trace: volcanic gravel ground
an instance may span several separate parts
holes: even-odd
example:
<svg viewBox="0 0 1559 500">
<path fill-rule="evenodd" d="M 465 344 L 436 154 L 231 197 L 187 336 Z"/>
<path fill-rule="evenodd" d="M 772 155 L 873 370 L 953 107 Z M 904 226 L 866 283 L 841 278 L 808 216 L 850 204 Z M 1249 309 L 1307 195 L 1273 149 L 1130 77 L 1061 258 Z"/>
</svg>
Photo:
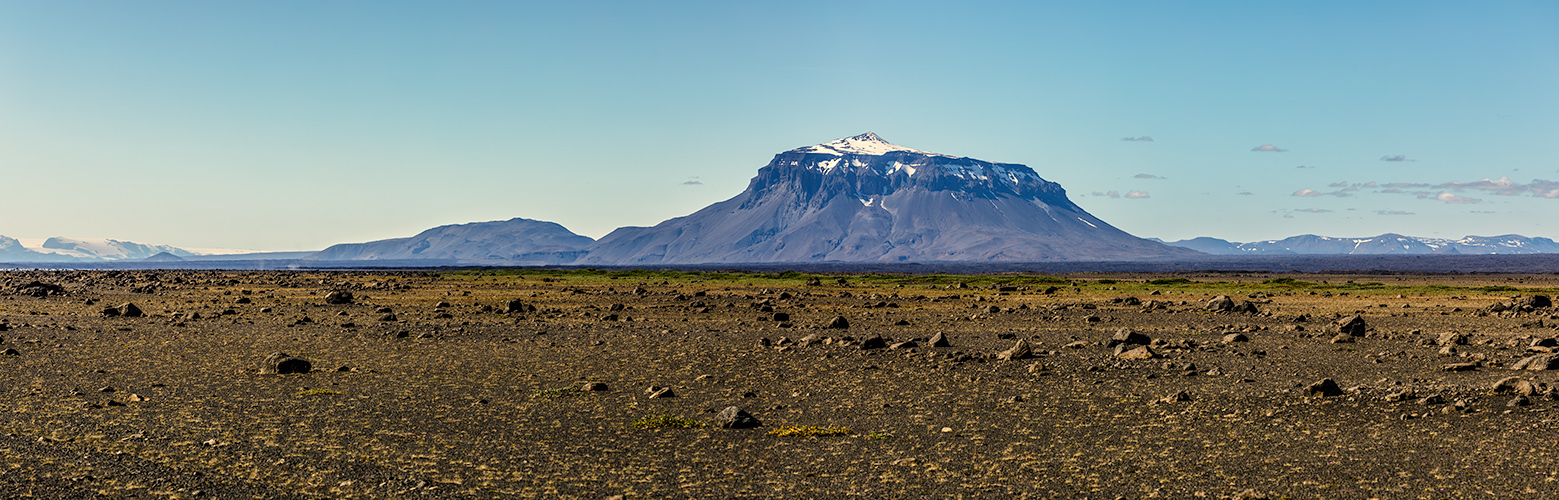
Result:
<svg viewBox="0 0 1559 500">
<path fill-rule="evenodd" d="M 945 278 L 824 276 L 820 284 L 806 286 L 806 277 L 702 274 L 663 276 L 581 272 L 464 273 L 132 272 L 10 272 L 0 275 L 0 347 L 20 354 L 0 357 L 0 489 L 7 497 L 240 498 L 365 497 L 390 498 L 935 497 L 1552 498 L 1557 490 L 1555 371 L 1509 370 L 1514 361 L 1546 350 L 1528 345 L 1557 334 L 1555 308 L 1493 313 L 1488 307 L 1516 296 L 1551 295 L 1557 276 L 1069 275 L 1004 291 L 980 284 L 1012 276 L 967 276 L 973 288 L 958 288 Z M 1155 359 L 1120 360 L 1106 342 L 1123 327 L 1152 337 Z M 276 351 L 312 361 L 310 373 L 261 375 L 261 361 Z M 1538 384 L 1525 406 L 1508 406 L 1514 395 L 1493 393 L 1494 382 L 1513 375 Z M 734 404 L 763 422 L 757 429 L 721 429 L 714 414 Z M 1333 320 L 1356 313 L 1369 324 L 1366 336 L 1334 344 Z M 709 424 L 691 428 L 638 428 L 631 424 L 649 415 L 673 415 Z M 1218 293 L 1255 305 L 1258 313 L 1210 312 L 1203 306 Z M 840 428 L 841 435 L 771 435 L 785 426 Z M 1343 394 L 1320 398 L 1306 388 L 1325 377 L 1335 380 Z M 860 349 L 864 340 L 878 335 L 888 344 L 916 340 L 919 348 Z M 995 357 L 1023 340 L 1035 356 L 1006 362 Z M 144 317 L 105 316 L 102 310 L 130 301 Z M 1446 355 L 1437 341 L 1447 331 L 1468 335 Z M 63 286 L 62 293 L 19 293 L 34 281 Z M 351 304 L 325 304 L 332 290 L 353 293 Z M 677 397 L 648 398 L 649 386 L 670 387 Z M 1187 277 L 1192 283 L 1145 284 L 1145 280 Z M 822 328 L 838 315 L 848 319 L 848 329 Z M 936 333 L 947 335 L 952 347 L 929 347 Z M 605 391 L 576 391 L 585 382 L 605 383 Z M 1261 284 L 1279 276 L 1310 282 Z M 1224 343 L 1236 331 L 1250 340 Z"/>
</svg>

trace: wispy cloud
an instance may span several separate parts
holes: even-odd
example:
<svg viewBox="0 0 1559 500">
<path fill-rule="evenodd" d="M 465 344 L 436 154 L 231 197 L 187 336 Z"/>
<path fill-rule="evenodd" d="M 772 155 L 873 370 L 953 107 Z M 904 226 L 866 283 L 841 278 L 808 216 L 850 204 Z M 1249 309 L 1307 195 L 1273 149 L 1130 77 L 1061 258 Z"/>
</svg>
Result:
<svg viewBox="0 0 1559 500">
<path fill-rule="evenodd" d="M 1111 191 L 1105 192 L 1095 191 L 1091 193 L 1091 196 L 1117 198 L 1121 197 L 1119 191 Z"/>
<path fill-rule="evenodd" d="M 1292 193 L 1291 197 L 1292 196 L 1303 197 L 1311 197 L 1320 196 L 1323 194 L 1315 190 L 1307 189 L 1303 189 Z"/>
<path fill-rule="evenodd" d="M 1315 166 L 1311 165 L 1299 165 L 1294 168 L 1301 169 L 1312 169 L 1316 168 Z"/>
<path fill-rule="evenodd" d="M 1410 162 L 1417 161 L 1409 159 L 1404 155 L 1388 155 L 1380 157 L 1380 161 L 1393 162 Z"/>
<path fill-rule="evenodd" d="M 704 184 L 700 181 L 696 180 L 690 180 L 683 182 L 680 184 L 685 185 L 700 185 Z"/>
<path fill-rule="evenodd" d="M 1254 148 L 1250 151 L 1257 152 L 1286 152 L 1286 149 L 1279 148 L 1275 146 L 1270 144 L 1261 145 Z"/>
<path fill-rule="evenodd" d="M 1294 210 L 1295 212 L 1312 213 L 1325 213 L 1332 212 L 1332 210 L 1317 208 L 1305 208 L 1303 209 L 1298 209 Z"/>
<path fill-rule="evenodd" d="M 1343 187 L 1348 187 L 1349 183 L 1345 181 L 1341 182 L 1338 182 L 1329 184 L 1328 187 L 1338 188 Z"/>
<path fill-rule="evenodd" d="M 1143 173 L 1139 173 L 1134 176 L 1134 178 L 1143 179 L 1164 179 L 1166 178 L 1151 174 Z"/>
<path fill-rule="evenodd" d="M 1132 199 L 1143 199 L 1150 198 L 1149 193 L 1141 191 L 1130 191 L 1125 194 L 1125 198 Z"/>
<path fill-rule="evenodd" d="M 1485 178 L 1474 182 L 1449 182 L 1432 186 L 1436 189 L 1447 189 L 1455 191 L 1472 190 L 1479 190 L 1502 196 L 1516 196 L 1530 193 L 1532 197 L 1559 199 L 1559 182 L 1537 179 L 1525 184 L 1515 182 L 1507 177 L 1496 179 Z"/>
<path fill-rule="evenodd" d="M 1139 136 L 1137 137 L 1125 137 L 1121 139 L 1122 141 L 1139 142 L 1152 142 L 1155 140 L 1149 136 Z"/>
<path fill-rule="evenodd" d="M 1254 193 L 1247 191 L 1244 191 L 1236 193 L 1236 195 L 1240 195 L 1245 196 L 1253 195 Z"/>
<path fill-rule="evenodd" d="M 1378 210 L 1374 212 L 1379 215 L 1415 215 L 1415 213 L 1406 211 L 1398 210 Z"/>
</svg>

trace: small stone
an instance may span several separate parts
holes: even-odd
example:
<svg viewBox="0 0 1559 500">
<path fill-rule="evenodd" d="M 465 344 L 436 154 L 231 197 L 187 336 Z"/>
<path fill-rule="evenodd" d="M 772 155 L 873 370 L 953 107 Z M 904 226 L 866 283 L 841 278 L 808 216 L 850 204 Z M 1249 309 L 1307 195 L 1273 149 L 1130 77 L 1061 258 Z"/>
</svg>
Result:
<svg viewBox="0 0 1559 500">
<path fill-rule="evenodd" d="M 21 352 L 14 348 L 7 348 L 0 352 L 0 356 L 21 356 Z"/>
<path fill-rule="evenodd" d="M 1218 295 L 1206 303 L 1205 308 L 1206 310 L 1215 311 L 1228 311 L 1235 308 L 1235 304 L 1232 299 L 1225 295 Z"/>
<path fill-rule="evenodd" d="M 127 395 L 126 400 L 132 402 L 142 402 L 149 400 L 145 397 L 141 396 L 137 394 L 132 393 L 132 394 Z"/>
<path fill-rule="evenodd" d="M 608 391 L 610 387 L 606 384 L 601 382 L 585 382 L 580 385 L 580 390 L 588 392 L 601 392 Z"/>
<path fill-rule="evenodd" d="M 394 322 L 398 319 L 396 315 L 392 314 L 386 314 L 379 317 L 377 321 L 386 322 Z"/>
<path fill-rule="evenodd" d="M 1443 365 L 1441 368 L 1442 371 L 1451 372 L 1474 371 L 1479 367 L 1479 363 L 1475 362 L 1467 362 L 1463 363 L 1455 363 Z"/>
<path fill-rule="evenodd" d="M 1507 402 L 1507 406 L 1514 407 L 1520 407 L 1532 405 L 1530 400 L 1527 396 L 1519 395 Z"/>
<path fill-rule="evenodd" d="M 1092 342 L 1084 341 L 1076 341 L 1068 343 L 1062 346 L 1063 348 L 1072 349 L 1081 349 L 1092 345 Z"/>
<path fill-rule="evenodd" d="M 824 327 L 828 329 L 848 329 L 850 325 L 847 319 L 842 316 L 836 316 Z"/>
<path fill-rule="evenodd" d="M 736 406 L 730 406 L 719 412 L 715 417 L 715 421 L 723 428 L 732 429 L 749 428 L 761 426 L 761 422 L 743 409 Z"/>
<path fill-rule="evenodd" d="M 1192 398 L 1190 393 L 1186 391 L 1180 391 L 1176 393 L 1165 397 L 1158 400 L 1162 403 L 1186 402 L 1191 400 Z"/>
<path fill-rule="evenodd" d="M 939 332 L 934 334 L 929 341 L 930 347 L 952 347 L 944 334 Z"/>
<path fill-rule="evenodd" d="M 1451 332 L 1446 332 L 1439 335 L 1437 339 L 1437 344 L 1443 346 L 1460 345 L 1464 345 L 1468 344 L 1469 339 L 1468 335 Z"/>
<path fill-rule="evenodd" d="M 912 340 L 909 341 L 901 342 L 890 345 L 888 349 L 895 350 L 906 349 L 918 347 L 918 343 Z"/>
<path fill-rule="evenodd" d="M 648 391 L 648 398 L 652 399 L 667 398 L 673 398 L 677 396 L 670 387 L 656 387 L 652 386 Z"/>
<path fill-rule="evenodd" d="M 1331 339 L 1330 338 L 1330 343 L 1336 344 L 1341 343 L 1352 343 L 1356 341 L 1353 335 L 1346 333 L 1340 333 Z"/>
<path fill-rule="evenodd" d="M 1421 405 L 1434 405 L 1443 404 L 1446 402 L 1443 396 L 1438 394 L 1434 394 L 1420 399 L 1416 402 Z"/>
<path fill-rule="evenodd" d="M 354 297 L 352 293 L 347 291 L 333 291 L 326 295 L 324 299 L 326 304 L 336 305 L 351 304 L 354 302 Z"/>
<path fill-rule="evenodd" d="M 1249 338 L 1242 333 L 1230 333 L 1223 336 L 1222 343 L 1227 344 L 1239 342 L 1248 342 Z"/>
<path fill-rule="evenodd" d="M 790 315 L 787 313 L 781 312 L 777 312 L 772 314 L 772 321 L 779 322 L 786 322 L 790 321 Z"/>
<path fill-rule="evenodd" d="M 1457 348 L 1453 345 L 1445 345 L 1438 351 L 1438 355 L 1444 357 L 1450 356 L 1454 356 L 1458 352 Z"/>
<path fill-rule="evenodd" d="M 873 336 L 873 337 L 863 340 L 859 347 L 862 350 L 887 348 L 887 342 L 880 336 Z"/>
</svg>

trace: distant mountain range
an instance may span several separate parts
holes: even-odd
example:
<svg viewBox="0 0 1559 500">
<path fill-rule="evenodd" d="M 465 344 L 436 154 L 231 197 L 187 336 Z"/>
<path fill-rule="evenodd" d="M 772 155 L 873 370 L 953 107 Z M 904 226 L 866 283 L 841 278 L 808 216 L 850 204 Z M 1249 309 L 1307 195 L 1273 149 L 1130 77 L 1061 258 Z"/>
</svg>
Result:
<svg viewBox="0 0 1559 500">
<path fill-rule="evenodd" d="M 522 218 L 442 226 L 409 237 L 331 246 L 322 251 L 226 255 L 205 255 L 174 247 L 105 239 L 50 238 L 38 246 L 23 246 L 19 240 L 0 236 L 0 263 L 130 261 L 176 263 L 192 260 L 300 260 L 321 263 L 421 263 L 412 265 L 585 265 L 618 266 L 706 264 L 963 263 L 1189 260 L 1215 255 L 1559 254 L 1559 243 L 1549 239 L 1510 235 L 1449 240 L 1386 234 L 1369 238 L 1337 238 L 1305 234 L 1280 240 L 1240 243 L 1205 237 L 1171 242 L 1134 237 L 1091 215 L 1069 199 L 1061 185 L 1043 179 L 1030 167 L 920 151 L 892 144 L 868 133 L 776 154 L 737 196 L 651 227 L 621 227 L 597 241 L 550 222 Z"/>
<path fill-rule="evenodd" d="M 1301 235 L 1283 239 L 1241 243 L 1206 237 L 1168 242 L 1164 243 L 1215 255 L 1389 255 L 1434 254 L 1508 255 L 1517 254 L 1559 253 L 1559 243 L 1547 238 L 1516 235 L 1486 236 L 1468 236 L 1458 240 L 1412 237 L 1389 233 L 1367 238 L 1342 238 L 1311 235 Z"/>
</svg>

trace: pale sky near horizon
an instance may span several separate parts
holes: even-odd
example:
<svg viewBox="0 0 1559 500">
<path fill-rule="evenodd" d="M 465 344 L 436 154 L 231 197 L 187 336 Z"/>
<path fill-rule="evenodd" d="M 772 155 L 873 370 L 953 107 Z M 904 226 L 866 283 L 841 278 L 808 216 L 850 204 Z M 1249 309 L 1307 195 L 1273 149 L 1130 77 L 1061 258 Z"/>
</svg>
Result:
<svg viewBox="0 0 1559 500">
<path fill-rule="evenodd" d="M 437 225 L 524 217 L 555 222 L 596 238 L 622 225 L 652 225 L 734 196 L 775 153 L 869 131 L 909 148 L 1031 166 L 1089 212 L 1134 235 L 1172 240 L 1202 235 L 1247 242 L 1302 234 L 1369 236 L 1390 232 L 1431 238 L 1507 234 L 1559 238 L 1559 30 L 1559 2 L 1075 2 L 1033 5 L 1029 2 L 524 2 L 285 1 L 281 2 L 76 2 L 0 0 L 0 236 L 110 238 L 185 247 L 296 250 L 411 235 Z"/>
</svg>

